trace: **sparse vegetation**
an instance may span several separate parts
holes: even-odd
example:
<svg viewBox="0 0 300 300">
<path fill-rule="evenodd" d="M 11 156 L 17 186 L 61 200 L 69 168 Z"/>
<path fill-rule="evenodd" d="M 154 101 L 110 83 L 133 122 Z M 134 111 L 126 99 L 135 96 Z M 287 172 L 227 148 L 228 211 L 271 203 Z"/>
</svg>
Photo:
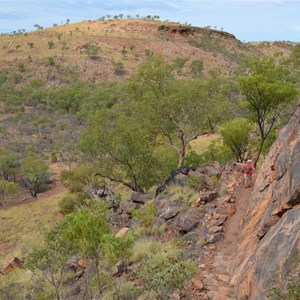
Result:
<svg viewBox="0 0 300 300">
<path fill-rule="evenodd" d="M 241 162 L 253 155 L 267 152 L 292 109 L 299 85 L 298 62 L 298 47 L 286 46 L 284 52 L 287 57 L 270 56 L 274 51 L 273 42 L 256 45 L 242 43 L 224 33 L 202 28 L 183 26 L 178 23 L 156 22 L 160 16 L 135 16 L 140 20 L 121 14 L 109 15 L 72 25 L 69 19 L 43 31 L 39 24 L 34 25 L 38 32 L 26 33 L 21 29 L 10 35 L 1 35 L 0 65 L 0 201 L 5 208 L 0 210 L 1 218 L 0 247 L 5 251 L 1 258 L 3 263 L 13 255 L 25 258 L 26 266 L 32 272 L 16 271 L 16 277 L 1 277 L 0 297 L 16 299 L 22 294 L 35 299 L 62 299 L 73 290 L 74 281 L 88 299 L 168 299 L 172 294 L 176 298 L 196 273 L 191 247 L 205 247 L 207 240 L 201 235 L 191 241 L 194 231 L 189 235 L 181 228 L 187 225 L 184 218 L 186 214 L 202 221 L 208 208 L 194 205 L 200 192 L 215 189 L 224 199 L 231 189 L 217 175 L 209 176 L 206 166 L 214 161 L 225 164 L 234 160 Z M 293 283 L 287 286 L 287 291 L 274 290 L 274 299 L 297 296 L 298 286 Z M 70 273 L 66 266 L 72 256 L 78 257 L 85 265 Z M 181 174 L 172 182 L 177 167 L 192 170 L 189 176 Z M 133 202 L 133 192 L 143 198 L 146 191 L 150 194 L 145 203 Z M 246 54 L 256 54 L 245 64 L 241 64 L 241 58 Z M 174 208 L 176 216 L 164 216 L 161 212 Z M 115 235 L 122 228 L 128 230 L 122 238 Z M 154 194 L 162 184 L 164 189 L 154 199 Z M 30 203 L 30 194 L 41 199 Z M 58 193 L 59 197 L 47 198 L 53 193 Z M 9 206 L 23 201 L 26 203 L 13 207 Z M 167 242 L 175 237 L 175 231 L 177 243 Z"/>
</svg>

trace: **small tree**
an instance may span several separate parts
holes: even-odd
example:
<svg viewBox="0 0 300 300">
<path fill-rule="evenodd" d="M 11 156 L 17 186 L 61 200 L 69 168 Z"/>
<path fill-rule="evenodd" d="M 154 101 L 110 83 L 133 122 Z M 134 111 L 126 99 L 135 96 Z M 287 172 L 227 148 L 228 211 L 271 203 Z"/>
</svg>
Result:
<svg viewBox="0 0 300 300">
<path fill-rule="evenodd" d="M 251 141 L 250 134 L 253 128 L 253 127 L 249 120 L 240 118 L 235 119 L 225 123 L 221 132 L 224 144 L 229 148 L 234 155 L 237 162 L 241 162 L 245 161 L 248 157 L 249 151 L 249 146 Z"/>
<path fill-rule="evenodd" d="M 16 193 L 19 187 L 19 185 L 17 183 L 11 182 L 4 180 L 0 180 L 0 199 L 2 198 L 2 194 L 4 196 L 8 196 L 13 194 Z M 6 201 L 3 201 L 2 203 L 5 208 L 6 205 Z"/>
<path fill-rule="evenodd" d="M 71 245 L 69 241 L 64 238 L 61 232 L 63 228 L 62 224 L 58 224 L 53 227 L 45 236 L 45 244 L 39 248 L 36 248 L 31 251 L 26 258 L 26 262 L 25 267 L 29 269 L 34 272 L 39 271 L 43 274 L 44 277 L 50 285 L 54 288 L 55 294 L 55 298 L 59 300 L 63 299 L 62 286 L 63 288 L 63 281 L 68 272 L 65 266 L 67 260 L 70 256 L 71 252 Z"/>
<path fill-rule="evenodd" d="M 124 63 L 120 62 L 116 62 L 114 66 L 114 73 L 117 75 L 123 75 L 125 72 Z"/>
<path fill-rule="evenodd" d="M 1 152 L 0 153 L 0 174 L 5 180 L 9 180 L 10 176 L 15 176 L 17 172 L 17 168 L 19 163 L 18 160 L 18 156 L 15 154 L 11 152 L 5 151 Z"/>
<path fill-rule="evenodd" d="M 21 163 L 21 172 L 23 181 L 25 186 L 29 189 L 32 196 L 32 197 L 36 198 L 42 184 L 43 184 L 47 181 L 49 174 L 48 176 L 48 171 L 49 167 L 48 166 L 43 160 L 38 157 L 34 155 L 30 155 L 23 159 Z"/>
<path fill-rule="evenodd" d="M 201 74 L 203 70 L 203 62 L 200 60 L 193 60 L 190 66 L 192 74 L 195 76 L 193 77 L 199 77 Z"/>
<path fill-rule="evenodd" d="M 280 127 L 280 117 L 289 107 L 298 94 L 294 85 L 286 80 L 289 73 L 287 66 L 284 61 L 278 59 L 279 55 L 278 54 L 271 57 L 266 57 L 260 58 L 256 57 L 250 58 L 246 61 L 247 75 L 239 78 L 240 90 L 245 99 L 246 105 L 250 112 L 252 120 L 256 123 L 259 129 L 260 139 L 260 143 L 257 155 L 254 164 L 256 165 L 260 157 L 264 144 L 266 140 L 272 132 Z"/>
</svg>

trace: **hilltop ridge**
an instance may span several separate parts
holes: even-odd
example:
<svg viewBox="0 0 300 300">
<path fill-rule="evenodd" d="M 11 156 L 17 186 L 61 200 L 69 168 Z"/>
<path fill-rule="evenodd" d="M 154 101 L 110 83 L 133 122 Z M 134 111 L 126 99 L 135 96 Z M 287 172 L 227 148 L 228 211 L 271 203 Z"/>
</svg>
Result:
<svg viewBox="0 0 300 300">
<path fill-rule="evenodd" d="M 288 56 L 293 46 L 288 43 L 266 43 L 250 44 L 241 42 L 232 34 L 219 30 L 183 25 L 177 23 L 134 19 L 127 20 L 85 21 L 77 23 L 37 30 L 29 33 L 13 35 L 0 35 L 0 61 L 1 69 L 11 72 L 20 83 L 29 81 L 37 76 L 41 79 L 48 81 L 52 84 L 61 84 L 69 74 L 76 74 L 82 79 L 98 83 L 108 81 L 119 81 L 134 74 L 141 62 L 151 55 L 163 55 L 167 61 L 180 63 L 178 77 L 192 77 L 190 66 L 193 61 L 198 60 L 203 63 L 203 74 L 206 74 L 209 70 L 218 69 L 223 73 L 230 73 L 240 63 L 243 56 L 252 54 L 259 55 L 272 54 L 279 51 Z"/>
</svg>

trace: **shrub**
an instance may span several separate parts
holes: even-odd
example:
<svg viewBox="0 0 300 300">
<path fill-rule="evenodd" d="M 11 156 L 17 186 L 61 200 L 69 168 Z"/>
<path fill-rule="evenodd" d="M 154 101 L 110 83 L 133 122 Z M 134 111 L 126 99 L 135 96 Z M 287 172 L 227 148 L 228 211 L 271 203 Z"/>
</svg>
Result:
<svg viewBox="0 0 300 300">
<path fill-rule="evenodd" d="M 68 188 L 70 192 L 75 193 L 82 192 L 85 185 L 89 182 L 93 182 L 94 175 L 93 170 L 84 166 L 79 166 L 81 167 L 76 167 L 71 170 L 63 170 L 61 173 L 61 182 L 62 182 L 64 186 Z"/>
<path fill-rule="evenodd" d="M 123 62 L 116 62 L 114 66 L 114 73 L 117 75 L 123 75 L 125 73 L 125 69 L 124 64 Z"/>
<path fill-rule="evenodd" d="M 84 199 L 85 199 L 84 195 L 80 194 L 68 194 L 64 196 L 63 197 L 59 203 L 59 211 L 64 215 L 68 214 L 74 211 L 78 208 L 84 204 Z"/>
<path fill-rule="evenodd" d="M 166 26 L 165 24 L 162 24 L 158 26 L 158 31 L 164 31 Z"/>
<path fill-rule="evenodd" d="M 197 268 L 193 262 L 189 260 L 183 260 L 180 256 L 178 251 L 176 256 L 172 255 L 167 251 L 164 252 L 150 255 L 143 261 L 141 266 L 137 273 L 138 277 L 140 281 L 146 289 L 155 291 L 158 295 L 160 299 L 166 299 L 170 293 L 176 289 L 181 289 L 188 284 L 191 279 L 196 272 Z"/>
<path fill-rule="evenodd" d="M 227 122 L 223 125 L 223 129 L 221 130 L 221 134 L 225 145 L 229 148 L 233 155 L 234 155 L 237 162 L 242 162 L 248 158 L 249 152 L 250 140 L 251 142 L 250 134 L 253 128 L 253 126 L 249 120 L 241 118 L 237 118 Z"/>
<path fill-rule="evenodd" d="M 298 280 L 294 282 L 290 282 L 287 284 L 287 288 L 286 291 L 281 290 L 283 289 L 277 288 L 273 288 L 269 295 L 268 296 L 273 300 L 291 300 L 300 299 L 300 283 L 299 278 Z"/>
<path fill-rule="evenodd" d="M 203 69 L 203 62 L 200 60 L 196 60 L 192 61 L 192 62 L 190 66 L 192 74 L 196 77 L 197 77 L 202 73 Z"/>
<path fill-rule="evenodd" d="M 193 151 L 188 152 L 185 159 L 185 165 L 190 167 L 195 168 L 199 167 L 202 162 L 203 164 L 203 157 L 192 150 Z"/>
<path fill-rule="evenodd" d="M 188 182 L 187 182 L 189 187 L 196 190 L 201 190 L 202 187 L 204 183 L 204 179 L 201 177 L 197 176 L 193 176 L 189 175 L 188 178 Z"/>
<path fill-rule="evenodd" d="M 53 49 L 55 45 L 53 41 L 48 41 L 48 45 L 49 49 Z"/>
<path fill-rule="evenodd" d="M 160 253 L 168 252 L 171 256 L 175 256 L 175 258 L 178 254 L 178 250 L 174 248 L 171 244 L 162 244 L 162 243 L 151 238 L 146 238 L 148 239 L 141 239 L 135 242 L 133 246 L 133 254 L 131 260 L 135 262 L 140 261 L 152 255 Z"/>
<path fill-rule="evenodd" d="M 137 298 L 141 292 L 141 290 L 137 287 L 132 284 L 133 283 L 125 282 L 119 286 L 118 293 L 119 299 L 126 300 L 137 299 Z"/>
</svg>

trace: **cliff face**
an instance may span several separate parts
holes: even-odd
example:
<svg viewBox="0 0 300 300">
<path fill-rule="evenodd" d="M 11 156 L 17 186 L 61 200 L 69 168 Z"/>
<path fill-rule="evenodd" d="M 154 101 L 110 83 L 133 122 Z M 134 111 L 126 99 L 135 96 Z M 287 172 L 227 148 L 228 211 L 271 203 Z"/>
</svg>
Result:
<svg viewBox="0 0 300 300">
<path fill-rule="evenodd" d="M 298 106 L 291 120 L 280 133 L 278 138 L 272 147 L 258 175 L 250 200 L 249 209 L 244 219 L 242 237 L 235 263 L 232 282 L 237 288 L 238 299 L 250 299 L 261 300 L 266 299 L 272 287 L 285 287 L 288 281 L 295 277 L 299 278 L 300 244 L 300 129 L 300 106 Z"/>
</svg>

